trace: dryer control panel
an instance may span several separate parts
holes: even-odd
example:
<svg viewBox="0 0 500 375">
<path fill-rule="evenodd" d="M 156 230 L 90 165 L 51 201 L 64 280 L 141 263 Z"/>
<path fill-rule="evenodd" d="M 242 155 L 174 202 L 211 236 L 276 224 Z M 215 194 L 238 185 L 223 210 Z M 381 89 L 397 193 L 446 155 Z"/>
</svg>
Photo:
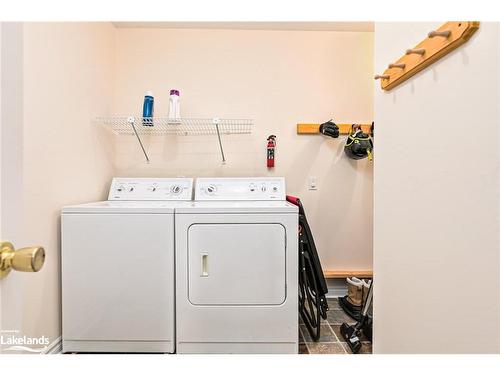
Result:
<svg viewBox="0 0 500 375">
<path fill-rule="evenodd" d="M 193 183 L 193 178 L 113 178 L 108 196 L 108 200 L 143 201 L 188 201 L 192 199 Z"/>
<path fill-rule="evenodd" d="M 281 177 L 257 177 L 253 178 L 198 178 L 196 182 L 195 199 L 199 201 L 214 200 L 241 201 L 257 201 L 280 200 L 286 200 L 285 178 Z"/>
</svg>

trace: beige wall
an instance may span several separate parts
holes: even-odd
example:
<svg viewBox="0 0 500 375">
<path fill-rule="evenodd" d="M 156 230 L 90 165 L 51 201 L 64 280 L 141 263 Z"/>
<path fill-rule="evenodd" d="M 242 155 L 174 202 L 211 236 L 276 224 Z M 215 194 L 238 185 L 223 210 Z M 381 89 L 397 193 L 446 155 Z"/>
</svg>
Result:
<svg viewBox="0 0 500 375">
<path fill-rule="evenodd" d="M 9 302 L 8 316 L 2 316 L 4 327 L 18 327 L 28 336 L 49 336 L 52 341 L 60 334 L 59 211 L 63 205 L 105 199 L 111 175 L 148 176 L 202 176 L 285 175 L 289 192 L 303 197 L 325 268 L 371 268 L 372 165 L 365 161 L 353 162 L 343 157 L 342 140 L 332 140 L 317 136 L 297 136 L 294 129 L 297 122 L 319 122 L 333 117 L 339 121 L 368 122 L 372 120 L 372 33 L 226 30 L 161 30 L 135 29 L 117 30 L 110 24 L 88 24 L 28 23 L 23 26 L 23 105 L 22 202 L 23 232 L 19 246 L 42 244 L 47 251 L 46 265 L 37 275 L 13 274 L 11 280 L 17 287 L 8 289 L 3 282 L 3 303 Z M 249 117 L 255 119 L 256 129 L 253 136 L 233 136 L 223 138 L 229 164 L 221 167 L 216 139 L 212 137 L 155 138 L 146 141 L 153 162 L 146 166 L 134 138 L 118 137 L 114 139 L 91 122 L 94 116 L 118 113 L 140 112 L 144 90 L 153 89 L 156 95 L 156 115 L 167 115 L 168 92 L 174 86 L 182 91 L 182 113 L 197 117 Z M 270 173 L 265 168 L 265 138 L 272 133 L 278 135 L 277 168 Z M 319 190 L 311 193 L 306 190 L 307 175 L 318 177 Z"/>
<path fill-rule="evenodd" d="M 96 127 L 89 121 L 97 114 L 108 113 L 112 94 L 114 50 L 114 30 L 111 24 L 85 23 L 62 24 L 54 23 L 27 23 L 24 28 L 24 241 L 28 244 L 42 244 L 46 250 L 46 262 L 44 267 L 37 275 L 24 275 L 24 295 L 22 310 L 22 332 L 27 335 L 46 335 L 53 339 L 60 335 L 59 213 L 64 205 L 104 199 L 112 171 L 107 153 L 110 147 L 104 135 L 98 136 Z M 23 295 L 16 291 L 20 299 Z"/>
<path fill-rule="evenodd" d="M 23 167 L 24 163 L 23 152 L 23 71 L 22 63 L 23 57 L 23 23 L 2 22 L 0 26 L 2 30 L 1 54 L 2 66 L 0 90 L 2 111 L 0 120 L 1 126 L 1 175 L 0 179 L 1 191 L 1 222 L 0 233 L 2 240 L 11 242 L 18 247 L 26 246 L 23 235 L 23 208 L 24 202 L 22 190 L 23 184 Z M 20 277 L 14 272 L 9 275 L 10 277 L 0 280 L 0 291 L 2 299 L 0 307 L 1 313 L 0 327 L 4 330 L 18 329 L 22 320 L 22 302 L 18 295 L 24 291 L 24 278 Z"/>
<path fill-rule="evenodd" d="M 373 115 L 373 32 L 266 31 L 252 30 L 179 30 L 138 28 L 116 30 L 116 55 L 113 111 L 120 115 L 140 114 L 144 91 L 153 90 L 155 97 L 155 116 L 166 116 L 168 112 L 168 96 L 170 87 L 181 90 L 181 111 L 184 116 L 204 118 L 208 117 L 253 118 L 256 122 L 254 135 L 230 136 L 223 138 L 228 164 L 222 167 L 217 142 L 214 137 L 183 137 L 153 138 L 145 141 L 152 161 L 145 165 L 141 152 L 134 139 L 121 137 L 117 141 L 116 169 L 120 176 L 285 176 L 289 193 L 297 195 L 303 199 L 324 267 L 330 269 L 372 269 L 372 165 L 366 161 L 351 161 L 344 156 L 342 147 L 345 139 L 334 140 L 318 136 L 298 136 L 295 132 L 296 122 L 323 122 L 333 117 L 337 122 L 371 122 Z M 271 134 L 277 134 L 276 168 L 269 172 L 265 165 L 266 137 Z M 319 187 L 318 191 L 308 191 L 306 187 L 308 175 L 317 177 Z"/>
<path fill-rule="evenodd" d="M 500 235 L 499 227 L 500 157 L 500 95 L 499 24 L 483 23 L 480 29 L 468 43 L 400 86 L 387 93 L 375 86 L 375 120 L 378 125 L 375 169 L 374 211 L 375 333 L 374 349 L 376 353 L 500 353 L 499 265 Z M 441 23 L 377 23 L 375 29 L 375 69 L 377 74 Z"/>
</svg>

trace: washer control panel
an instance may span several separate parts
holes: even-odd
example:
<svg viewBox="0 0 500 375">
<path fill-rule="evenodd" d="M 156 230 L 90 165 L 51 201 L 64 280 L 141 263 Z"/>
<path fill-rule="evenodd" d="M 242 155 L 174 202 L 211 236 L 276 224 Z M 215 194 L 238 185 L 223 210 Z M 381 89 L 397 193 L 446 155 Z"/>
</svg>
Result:
<svg viewBox="0 0 500 375">
<path fill-rule="evenodd" d="M 108 200 L 143 201 L 160 201 L 164 200 L 169 201 L 188 201 L 192 199 L 193 183 L 193 178 L 113 178 L 108 196 Z"/>
<path fill-rule="evenodd" d="M 199 201 L 212 200 L 245 200 L 249 201 L 286 200 L 285 178 L 281 177 L 256 177 L 254 178 L 200 178 L 196 179 L 195 199 Z"/>
</svg>

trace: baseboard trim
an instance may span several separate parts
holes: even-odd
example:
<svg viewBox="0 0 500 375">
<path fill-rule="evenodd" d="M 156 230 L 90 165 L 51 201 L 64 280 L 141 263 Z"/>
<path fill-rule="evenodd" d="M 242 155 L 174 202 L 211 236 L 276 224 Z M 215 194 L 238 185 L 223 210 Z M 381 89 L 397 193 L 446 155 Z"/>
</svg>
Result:
<svg viewBox="0 0 500 375">
<path fill-rule="evenodd" d="M 345 296 L 347 293 L 347 289 L 345 279 L 327 279 L 327 284 L 328 290 L 327 297 L 332 298 Z"/>
<path fill-rule="evenodd" d="M 57 338 L 48 345 L 47 348 L 40 354 L 60 354 L 62 351 L 62 337 L 60 336 Z"/>
</svg>

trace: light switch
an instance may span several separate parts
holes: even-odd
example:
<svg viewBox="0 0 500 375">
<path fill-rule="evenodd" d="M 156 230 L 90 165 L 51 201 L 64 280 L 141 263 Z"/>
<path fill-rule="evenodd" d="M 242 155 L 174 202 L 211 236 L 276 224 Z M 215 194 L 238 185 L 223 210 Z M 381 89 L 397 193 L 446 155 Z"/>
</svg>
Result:
<svg viewBox="0 0 500 375">
<path fill-rule="evenodd" d="M 316 190 L 318 189 L 317 184 L 317 178 L 312 176 L 308 178 L 308 189 L 311 190 Z"/>
</svg>

